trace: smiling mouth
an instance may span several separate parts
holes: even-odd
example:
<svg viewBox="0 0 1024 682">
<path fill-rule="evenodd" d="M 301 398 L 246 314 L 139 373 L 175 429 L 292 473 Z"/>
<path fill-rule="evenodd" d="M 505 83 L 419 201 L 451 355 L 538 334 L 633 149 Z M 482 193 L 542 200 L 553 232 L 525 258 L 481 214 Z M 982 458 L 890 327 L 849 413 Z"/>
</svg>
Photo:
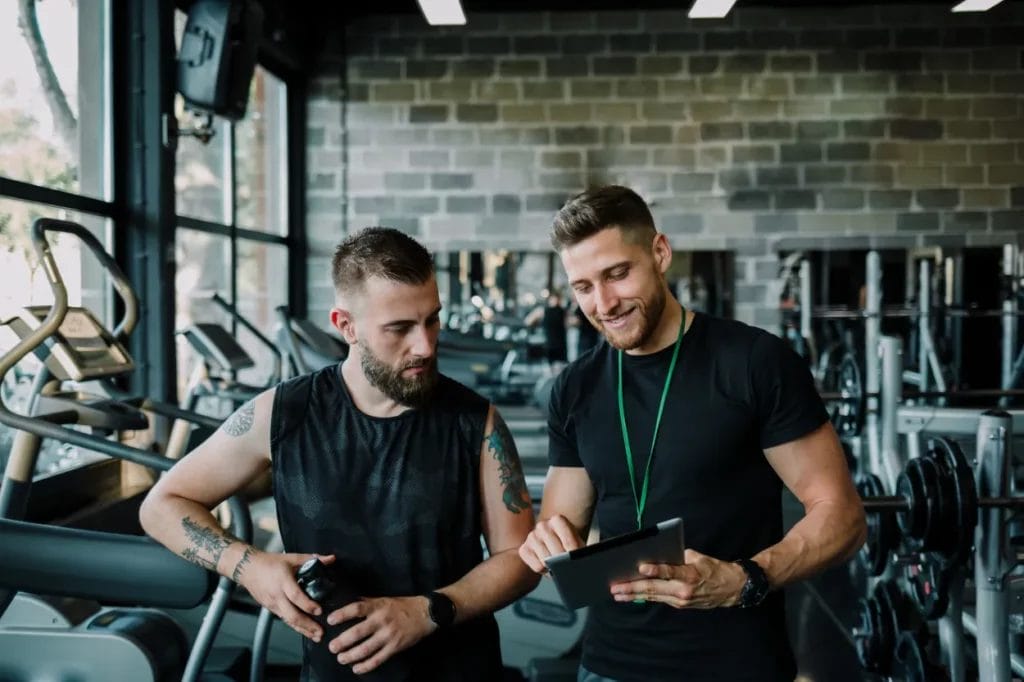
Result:
<svg viewBox="0 0 1024 682">
<path fill-rule="evenodd" d="M 601 323 L 605 325 L 615 326 L 619 324 L 625 320 L 633 311 L 632 309 L 617 316 L 604 318 L 601 319 Z"/>
</svg>

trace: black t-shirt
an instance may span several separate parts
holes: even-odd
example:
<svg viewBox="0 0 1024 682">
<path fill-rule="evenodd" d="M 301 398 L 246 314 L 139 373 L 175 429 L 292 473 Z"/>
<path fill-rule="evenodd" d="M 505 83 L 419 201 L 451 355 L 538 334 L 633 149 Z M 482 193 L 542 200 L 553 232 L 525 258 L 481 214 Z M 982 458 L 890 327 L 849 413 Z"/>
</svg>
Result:
<svg viewBox="0 0 1024 682">
<path fill-rule="evenodd" d="M 645 526 L 674 517 L 683 517 L 686 546 L 722 561 L 749 557 L 782 539 L 781 481 L 766 460 L 762 450 L 802 437 L 829 419 L 805 364 L 774 335 L 741 323 L 697 314 L 682 342 L 651 465 L 648 499 L 643 521 Z M 715 680 L 771 682 L 794 679 L 795 667 L 787 636 L 782 592 L 773 592 L 758 608 L 676 609 L 660 604 L 617 603 L 610 598 L 591 608 L 583 650 L 583 666 L 596 673 L 621 680 Z M 622 439 L 617 402 L 617 350 L 605 344 L 571 364 L 555 381 L 549 411 L 550 461 L 553 466 L 585 467 L 596 491 L 596 521 L 604 538 L 636 530 L 636 514 Z M 623 357 L 624 402 L 639 491 L 650 448 L 654 424 L 673 350 L 672 346 L 654 354 Z"/>
<path fill-rule="evenodd" d="M 287 552 L 333 554 L 356 594 L 369 597 L 421 595 L 456 581 L 482 561 L 479 461 L 489 402 L 463 386 L 442 375 L 429 406 L 389 418 L 366 416 L 354 405 L 336 364 L 279 385 L 275 396 L 271 433 L 274 492 L 282 538 Z M 496 620 L 490 614 L 433 634 L 393 657 L 373 672 L 357 676 L 328 652 L 326 636 L 318 645 L 303 637 L 304 658 L 303 681 L 418 682 L 425 679 L 449 682 L 482 682 L 500 678 L 502 670 Z"/>
</svg>

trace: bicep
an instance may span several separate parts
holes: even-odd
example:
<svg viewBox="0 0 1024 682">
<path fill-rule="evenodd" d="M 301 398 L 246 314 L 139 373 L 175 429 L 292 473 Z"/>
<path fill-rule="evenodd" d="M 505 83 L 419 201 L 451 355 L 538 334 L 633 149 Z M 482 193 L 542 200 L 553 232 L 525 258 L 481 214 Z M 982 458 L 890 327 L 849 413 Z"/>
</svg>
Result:
<svg viewBox="0 0 1024 682">
<path fill-rule="evenodd" d="M 192 500 L 211 508 L 242 488 L 266 469 L 270 463 L 270 422 L 272 414 L 274 390 L 270 389 L 242 405 L 206 440 L 190 452 L 159 480 L 152 490 L 153 495 L 170 495 Z"/>
<path fill-rule="evenodd" d="M 766 458 L 783 482 L 803 504 L 806 509 L 820 501 L 851 502 L 857 495 L 841 445 L 831 423 L 827 423 L 798 439 L 764 450 Z"/>
<path fill-rule="evenodd" d="M 558 515 L 564 516 L 579 532 L 581 536 L 585 536 L 591 522 L 596 495 L 593 485 L 584 467 L 562 467 L 554 466 L 549 468 L 544 490 L 540 516 L 542 520 Z"/>
<path fill-rule="evenodd" d="M 534 523 L 532 507 L 517 449 L 507 426 L 497 410 L 490 406 L 481 449 L 480 470 L 480 482 L 482 501 L 482 519 L 484 532 L 491 554 L 517 547 L 524 542 Z"/>
</svg>

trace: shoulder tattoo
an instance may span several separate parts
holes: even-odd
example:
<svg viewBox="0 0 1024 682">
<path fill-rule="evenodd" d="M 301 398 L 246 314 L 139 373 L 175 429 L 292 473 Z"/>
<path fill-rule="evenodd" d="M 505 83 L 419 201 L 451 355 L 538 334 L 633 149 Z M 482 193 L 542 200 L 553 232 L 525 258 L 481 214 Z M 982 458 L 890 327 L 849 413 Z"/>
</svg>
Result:
<svg viewBox="0 0 1024 682">
<path fill-rule="evenodd" d="M 499 465 L 499 471 L 500 481 L 503 488 L 503 502 L 509 511 L 516 514 L 530 507 L 531 502 L 515 444 L 508 428 L 501 416 L 495 410 L 492 429 L 486 436 L 486 441 L 488 449 Z"/>
<path fill-rule="evenodd" d="M 250 400 L 239 408 L 222 424 L 221 429 L 230 436 L 235 437 L 239 437 L 247 433 L 251 428 L 254 422 L 254 418 L 255 404 L 254 400 Z"/>
</svg>

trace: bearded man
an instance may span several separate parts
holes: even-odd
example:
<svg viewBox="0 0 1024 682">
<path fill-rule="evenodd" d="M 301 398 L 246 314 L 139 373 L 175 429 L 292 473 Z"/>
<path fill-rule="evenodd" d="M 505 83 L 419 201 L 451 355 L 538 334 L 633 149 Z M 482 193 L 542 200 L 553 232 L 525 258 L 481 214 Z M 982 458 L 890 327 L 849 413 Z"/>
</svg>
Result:
<svg viewBox="0 0 1024 682">
<path fill-rule="evenodd" d="M 302 680 L 470 681 L 502 679 L 497 625 L 492 613 L 532 589 L 538 580 L 516 554 L 533 525 L 533 513 L 515 446 L 504 420 L 488 401 L 437 371 L 437 348 L 441 308 L 432 260 L 424 246 L 395 229 L 369 227 L 345 239 L 337 248 L 331 266 L 336 299 L 329 321 L 351 347 L 344 362 L 286 381 L 239 408 L 215 433 L 164 476 L 148 495 L 139 514 L 146 532 L 183 557 L 233 579 L 305 638 Z M 225 533 L 208 511 L 270 467 L 285 554 L 263 552 Z M 359 600 L 330 612 L 303 593 L 296 580 L 296 569 L 315 556 L 335 569 Z M 331 639 L 325 627 L 349 626 Z M 484 561 L 480 535 L 485 538 L 490 556 Z"/>
</svg>

